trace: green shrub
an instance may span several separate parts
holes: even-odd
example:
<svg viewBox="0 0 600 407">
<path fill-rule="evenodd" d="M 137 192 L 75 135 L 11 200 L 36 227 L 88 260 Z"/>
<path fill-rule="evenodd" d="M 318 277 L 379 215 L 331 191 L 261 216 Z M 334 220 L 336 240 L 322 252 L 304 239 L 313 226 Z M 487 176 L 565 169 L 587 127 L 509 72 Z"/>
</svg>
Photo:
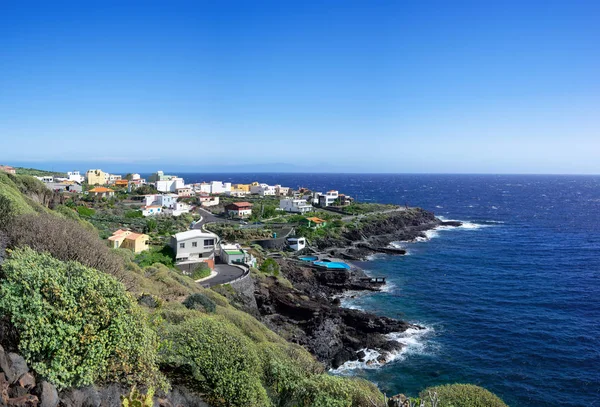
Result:
<svg viewBox="0 0 600 407">
<path fill-rule="evenodd" d="M 141 210 L 130 210 L 126 212 L 124 216 L 129 219 L 138 218 L 143 218 L 143 214 Z"/>
<path fill-rule="evenodd" d="M 85 206 L 78 206 L 76 209 L 78 213 L 81 217 L 90 217 L 92 216 L 97 212 L 93 209 L 89 208 Z"/>
<path fill-rule="evenodd" d="M 484 388 L 469 384 L 450 384 L 446 385 L 428 388 L 420 393 L 420 399 L 429 400 L 428 392 L 432 393 L 437 392 L 439 399 L 439 407 L 507 407 L 507 405 L 498 397 Z"/>
<path fill-rule="evenodd" d="M 161 248 L 151 248 L 150 250 L 144 251 L 138 254 L 135 258 L 135 262 L 141 267 L 146 267 L 158 263 L 166 265 L 168 267 L 174 267 L 174 258 L 172 250 L 169 246 L 164 246 Z"/>
<path fill-rule="evenodd" d="M 211 270 L 207 263 L 202 262 L 193 270 L 191 275 L 192 279 L 197 280 L 210 276 L 211 272 Z"/>
<path fill-rule="evenodd" d="M 214 302 L 204 295 L 200 293 L 196 293 L 187 297 L 183 304 L 189 309 L 200 310 L 204 310 L 210 313 L 214 313 L 216 309 L 216 306 Z"/>
<path fill-rule="evenodd" d="M 199 391 L 205 392 L 207 401 L 215 407 L 224 406 L 266 406 L 270 404 L 265 391 L 260 382 L 260 363 L 254 347 L 234 326 L 226 322 L 221 316 L 205 316 L 187 319 L 177 325 L 168 324 L 163 327 L 163 334 L 167 344 L 161 348 L 162 363 L 175 366 L 186 367 L 190 370 L 193 379 L 196 383 Z"/>
<path fill-rule="evenodd" d="M 151 387 L 145 395 L 139 392 L 134 385 L 128 395 L 121 395 L 121 407 L 153 407 L 154 404 L 153 399 L 154 391 Z"/>
<path fill-rule="evenodd" d="M 279 273 L 280 268 L 278 263 L 273 259 L 272 258 L 268 258 L 264 260 L 259 269 L 263 273 L 277 276 Z"/>
<path fill-rule="evenodd" d="M 125 290 L 124 286 L 108 275 L 74 262 L 62 262 L 46 254 L 37 253 L 28 248 L 13 250 L 3 266 L 4 279 L 0 286 L 0 314 L 7 314 L 20 334 L 19 350 L 34 370 L 60 388 L 89 385 L 100 380 L 123 380 L 133 383 L 153 384 L 162 381 L 157 366 L 157 351 L 158 343 L 156 335 L 145 323 L 145 315 Z"/>
<path fill-rule="evenodd" d="M 54 208 L 54 211 L 62 215 L 67 218 L 72 220 L 79 221 L 80 218 L 78 212 L 77 212 L 71 208 L 65 205 L 59 205 Z"/>
</svg>

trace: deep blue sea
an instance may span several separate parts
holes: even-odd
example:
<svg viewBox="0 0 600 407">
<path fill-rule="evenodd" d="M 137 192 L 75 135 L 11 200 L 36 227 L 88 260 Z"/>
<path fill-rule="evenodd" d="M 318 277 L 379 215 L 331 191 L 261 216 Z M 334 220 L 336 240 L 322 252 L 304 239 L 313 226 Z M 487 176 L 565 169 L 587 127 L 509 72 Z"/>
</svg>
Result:
<svg viewBox="0 0 600 407">
<path fill-rule="evenodd" d="M 362 201 L 404 204 L 423 207 L 445 218 L 465 221 L 465 227 L 430 231 L 428 240 L 403 244 L 408 250 L 407 256 L 378 256 L 359 265 L 375 274 L 388 276 L 387 291 L 347 299 L 343 304 L 427 326 L 426 332 L 401 337 L 407 347 L 394 361 L 382 367 L 369 369 L 360 366 L 343 371 L 375 381 L 389 395 L 400 393 L 414 395 L 427 386 L 459 382 L 476 383 L 498 394 L 511 406 L 600 406 L 600 176 L 439 175 L 257 174 L 180 174 L 189 182 L 216 180 L 239 182 L 257 181 L 293 187 L 303 186 L 322 191 L 337 189 Z"/>
</svg>

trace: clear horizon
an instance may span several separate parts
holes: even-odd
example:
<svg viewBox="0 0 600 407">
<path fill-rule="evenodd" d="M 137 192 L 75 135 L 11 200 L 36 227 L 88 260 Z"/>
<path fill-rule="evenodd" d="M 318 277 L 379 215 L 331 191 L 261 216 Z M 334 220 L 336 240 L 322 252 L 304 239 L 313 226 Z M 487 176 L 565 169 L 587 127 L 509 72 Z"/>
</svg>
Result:
<svg viewBox="0 0 600 407">
<path fill-rule="evenodd" d="M 206 172 L 210 168 L 231 168 L 233 172 L 273 172 L 479 174 L 600 174 L 600 55 L 596 50 L 600 39 L 600 3 L 591 1 L 510 1 L 497 4 L 474 2 L 376 2 L 284 3 L 272 1 L 250 2 L 128 2 L 103 2 L 101 6 L 68 1 L 5 4 L 0 19 L 0 35 L 3 53 L 0 69 L 0 164 L 31 167 L 60 166 L 56 171 L 99 167 L 113 172 L 138 171 Z"/>
</svg>

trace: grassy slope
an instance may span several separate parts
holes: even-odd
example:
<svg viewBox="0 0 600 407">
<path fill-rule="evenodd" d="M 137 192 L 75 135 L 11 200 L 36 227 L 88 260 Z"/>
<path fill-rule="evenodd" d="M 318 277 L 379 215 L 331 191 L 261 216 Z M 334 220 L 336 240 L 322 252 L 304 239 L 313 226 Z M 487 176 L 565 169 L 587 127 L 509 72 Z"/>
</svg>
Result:
<svg viewBox="0 0 600 407">
<path fill-rule="evenodd" d="M 208 323 L 219 326 L 245 344 L 245 350 L 257 356 L 260 367 L 254 372 L 256 381 L 263 387 L 271 402 L 285 406 L 284 398 L 311 397 L 310 406 L 383 406 L 383 396 L 374 385 L 363 380 L 330 377 L 322 367 L 304 348 L 290 343 L 272 331 L 252 316 L 233 307 L 226 298 L 213 291 L 202 288 L 191 279 L 163 265 L 157 264 L 143 268 L 134 263 L 132 254 L 123 250 L 117 250 L 112 253 L 121 257 L 125 268 L 132 276 L 127 288 L 136 298 L 151 297 L 155 305 L 147 309 L 149 316 L 154 316 L 157 325 L 163 324 L 167 331 L 174 332 L 177 339 L 179 330 L 186 328 L 182 323 L 189 320 L 204 320 Z M 31 177 L 20 175 L 14 176 L 0 172 L 0 222 L 3 211 L 13 216 L 49 210 L 29 197 L 44 193 L 45 185 Z M 200 293 L 211 299 L 217 305 L 214 314 L 187 309 L 181 304 L 184 299 L 193 293 Z M 50 211 L 58 216 L 81 220 L 76 212 L 62 206 L 59 211 Z M 207 392 L 206 384 L 196 380 L 191 386 L 197 385 Z M 227 400 L 222 404 L 216 398 L 216 405 L 236 405 Z M 202 371 L 204 375 L 213 373 L 218 376 L 220 372 Z M 227 354 L 215 356 L 227 358 Z"/>
</svg>

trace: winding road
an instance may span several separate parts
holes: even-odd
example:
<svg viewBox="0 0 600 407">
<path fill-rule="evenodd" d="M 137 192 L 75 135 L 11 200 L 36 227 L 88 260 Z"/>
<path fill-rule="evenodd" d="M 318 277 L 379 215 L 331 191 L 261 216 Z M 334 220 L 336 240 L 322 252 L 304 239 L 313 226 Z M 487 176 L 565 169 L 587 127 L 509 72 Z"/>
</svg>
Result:
<svg viewBox="0 0 600 407">
<path fill-rule="evenodd" d="M 246 270 L 239 267 L 234 266 L 227 264 L 215 264 L 215 270 L 217 273 L 215 276 L 200 282 L 201 285 L 206 288 L 209 288 L 216 285 L 228 283 L 241 277 L 245 274 Z"/>
</svg>

